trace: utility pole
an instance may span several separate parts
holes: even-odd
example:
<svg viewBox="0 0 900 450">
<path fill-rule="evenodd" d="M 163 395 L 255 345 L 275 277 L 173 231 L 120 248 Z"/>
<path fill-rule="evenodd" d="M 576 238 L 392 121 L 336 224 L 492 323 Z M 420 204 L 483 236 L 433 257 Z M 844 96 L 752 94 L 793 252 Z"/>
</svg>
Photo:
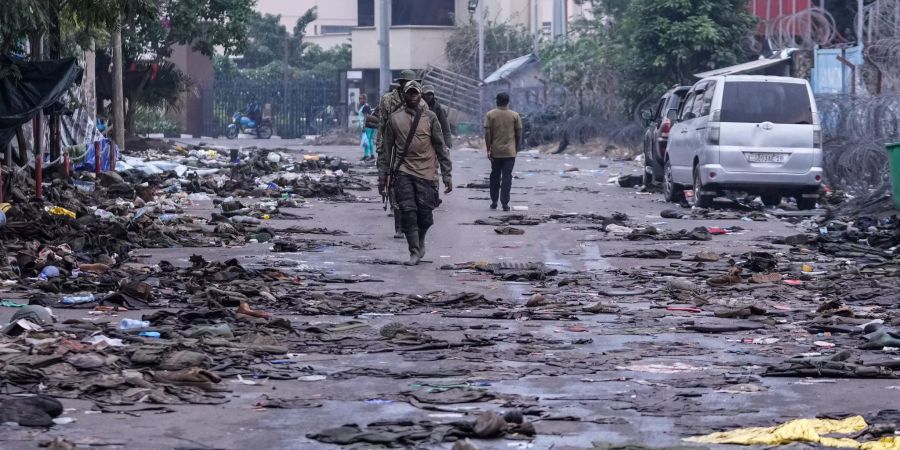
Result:
<svg viewBox="0 0 900 450">
<path fill-rule="evenodd" d="M 551 32 L 554 40 L 558 40 L 566 35 L 566 3 L 565 5 L 566 0 L 553 0 L 553 15 L 551 25 Z"/>
<path fill-rule="evenodd" d="M 118 146 L 120 151 L 124 149 L 125 136 L 123 74 L 122 36 L 121 33 L 121 17 L 119 17 L 113 30 L 112 42 L 113 52 L 113 108 L 114 122 L 113 126 L 114 138 L 114 143 Z M 114 155 L 113 147 L 111 146 L 110 156 Z M 99 154 L 94 156 L 99 158 Z"/>
<path fill-rule="evenodd" d="M 379 88 L 380 93 L 384 94 L 388 92 L 391 81 L 390 56 L 390 16 L 391 12 L 390 7 L 390 0 L 379 0 L 379 17 L 378 24 L 380 55 Z"/>
<path fill-rule="evenodd" d="M 531 0 L 531 22 L 533 37 L 533 53 L 536 54 L 538 53 L 539 45 L 539 39 L 541 32 L 541 26 L 539 18 L 539 0 Z"/>
<path fill-rule="evenodd" d="M 476 18 L 478 26 L 478 65 L 479 81 L 484 81 L 484 64 L 485 42 L 485 0 L 479 0 L 476 9 Z"/>
<path fill-rule="evenodd" d="M 858 43 L 857 41 L 857 45 L 863 45 L 864 13 L 864 0 L 857 0 L 856 32 Z"/>
</svg>

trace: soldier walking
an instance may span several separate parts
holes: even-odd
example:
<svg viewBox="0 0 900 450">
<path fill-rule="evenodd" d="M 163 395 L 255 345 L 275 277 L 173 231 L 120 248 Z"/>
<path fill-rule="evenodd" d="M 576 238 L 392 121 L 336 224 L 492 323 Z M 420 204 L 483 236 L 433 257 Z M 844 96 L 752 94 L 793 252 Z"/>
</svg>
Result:
<svg viewBox="0 0 900 450">
<path fill-rule="evenodd" d="M 379 165 L 379 191 L 392 190 L 399 211 L 401 228 L 406 238 L 410 255 L 406 265 L 417 265 L 425 253 L 425 239 L 427 232 L 434 222 L 433 211 L 438 204 L 437 170 L 439 166 L 445 194 L 452 192 L 451 163 L 443 138 L 443 131 L 437 115 L 422 105 L 422 87 L 417 81 L 410 81 L 404 84 L 404 107 L 390 116 L 383 143 L 383 148 L 391 154 L 386 166 Z"/>
</svg>

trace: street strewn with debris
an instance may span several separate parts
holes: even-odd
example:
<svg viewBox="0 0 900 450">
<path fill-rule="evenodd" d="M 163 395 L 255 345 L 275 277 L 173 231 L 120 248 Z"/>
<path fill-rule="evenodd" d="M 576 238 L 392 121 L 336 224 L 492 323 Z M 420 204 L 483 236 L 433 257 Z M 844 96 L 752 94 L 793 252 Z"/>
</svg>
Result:
<svg viewBox="0 0 900 450">
<path fill-rule="evenodd" d="M 663 202 L 661 194 L 618 186 L 617 177 L 641 173 L 640 162 L 574 155 L 519 154 L 510 212 L 490 211 L 485 178 L 490 166 L 482 151 L 463 147 L 452 151 L 455 191 L 443 196 L 422 264 L 405 267 L 405 241 L 393 238 L 392 224 L 375 189 L 374 163 L 358 161 L 358 147 L 297 145 L 286 141 L 244 141 L 238 155 L 216 142 L 156 143 L 122 158 L 131 168 L 120 175 L 81 173 L 74 185 L 53 183 L 45 192 L 47 210 L 18 201 L 7 211 L 3 237 L 8 264 L 4 269 L 0 378 L 4 380 L 3 423 L 0 445 L 4 449 L 115 447 L 134 449 L 177 448 L 614 448 L 627 442 L 651 448 L 740 443 L 742 434 L 683 439 L 747 427 L 772 427 L 800 418 L 848 419 L 836 424 L 791 423 L 779 437 L 745 442 L 772 445 L 803 441 L 835 446 L 808 436 L 836 432 L 868 448 L 894 448 L 900 396 L 900 264 L 900 222 L 889 214 L 841 216 L 838 209 L 799 211 L 787 202 L 776 208 L 717 199 L 714 210 L 691 209 Z M 63 407 L 29 404 L 15 393 L 44 393 Z M 50 306 L 54 318 L 33 310 L 25 304 Z"/>
</svg>

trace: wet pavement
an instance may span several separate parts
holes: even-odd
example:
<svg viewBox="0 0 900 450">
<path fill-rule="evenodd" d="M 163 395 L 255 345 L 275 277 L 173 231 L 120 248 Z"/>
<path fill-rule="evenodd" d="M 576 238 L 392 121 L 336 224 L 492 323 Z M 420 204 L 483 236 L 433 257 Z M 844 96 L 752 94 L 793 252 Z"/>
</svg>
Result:
<svg viewBox="0 0 900 450">
<path fill-rule="evenodd" d="M 591 448 L 593 443 L 634 443 L 656 447 L 682 446 L 684 437 L 744 426 L 769 426 L 795 418 L 828 415 L 871 414 L 900 402 L 900 381 L 893 379 L 777 378 L 760 376 L 766 366 L 804 352 L 832 353 L 812 343 L 830 336 L 803 335 L 786 315 L 761 318 L 762 329 L 705 334 L 686 329 L 699 317 L 713 319 L 708 312 L 671 309 L 656 296 L 626 293 L 645 286 L 656 295 L 665 283 L 642 281 L 691 264 L 680 260 L 612 257 L 626 250 L 678 250 L 686 257 L 705 250 L 733 258 L 753 250 L 787 252 L 788 247 L 770 244 L 768 239 L 807 231 L 773 217 L 766 221 L 662 219 L 659 213 L 674 206 L 663 202 L 661 196 L 624 188 L 608 182 L 615 175 L 639 172 L 636 163 L 570 155 L 521 154 L 517 160 L 510 213 L 489 210 L 487 189 L 463 187 L 484 182 L 490 165 L 482 152 L 470 148 L 452 151 L 455 188 L 435 214 L 435 225 L 429 233 L 427 262 L 414 267 L 383 263 L 406 258 L 405 241 L 392 238 L 393 226 L 374 190 L 357 192 L 358 202 L 339 202 L 311 199 L 304 208 L 282 210 L 313 219 L 267 221 L 276 232 L 292 226 L 317 227 L 346 231 L 347 235 L 290 234 L 294 238 L 336 242 L 313 252 L 273 253 L 268 242 L 230 248 L 210 247 L 135 250 L 141 263 L 152 264 L 165 260 L 184 268 L 193 254 L 214 262 L 235 258 L 248 269 L 277 265 L 282 271 L 313 271 L 370 282 L 328 284 L 329 289 L 377 294 L 474 293 L 501 300 L 509 316 L 485 318 L 485 308 L 441 307 L 357 315 L 299 315 L 286 310 L 273 312 L 299 326 L 339 324 L 354 319 L 375 330 L 395 322 L 426 332 L 435 339 L 456 343 L 475 336 L 491 344 L 419 352 L 407 351 L 314 351 L 290 354 L 295 363 L 325 375 L 325 380 L 266 380 L 256 387 L 224 380 L 233 390 L 222 405 L 166 405 L 171 412 L 144 411 L 133 415 L 95 413 L 87 400 L 62 400 L 68 415 L 78 421 L 45 431 L 14 428 L 0 435 L 0 448 L 33 448 L 57 435 L 83 446 L 114 448 L 326 449 L 339 447 L 306 437 L 343 424 L 399 420 L 442 422 L 475 418 L 480 411 L 522 409 L 537 431 L 535 438 L 472 440 L 481 449 L 520 448 Z M 708 227 L 743 229 L 707 240 L 626 240 L 587 220 L 546 219 L 567 214 L 612 216 L 615 211 L 628 215 L 627 227 L 652 225 L 662 232 Z M 398 393 L 459 385 L 491 394 L 492 400 L 420 408 L 397 397 Z M 537 281 L 506 281 L 476 268 L 479 263 L 538 263 L 560 274 Z M 498 235 L 492 225 L 475 225 L 475 221 L 518 214 L 545 218 L 535 225 L 518 226 L 523 235 Z M 263 142 L 299 154 L 321 153 L 358 160 L 358 147 L 315 147 L 272 141 Z M 322 404 L 315 408 L 277 409 L 255 407 L 261 396 L 297 398 Z M 791 306 L 789 311 L 815 310 L 821 299 L 809 299 L 780 297 L 774 302 Z M 750 290 L 716 291 L 716 300 L 747 299 Z M 582 307 L 598 302 L 621 309 L 613 313 L 586 313 Z M 200 202 L 188 213 L 206 217 L 214 210 L 213 204 Z M 55 310 L 62 319 L 85 317 L 81 310 Z M 525 306 L 536 292 L 550 299 L 547 305 Z M 782 339 L 771 344 L 740 342 L 775 335 Z M 452 448 L 452 442 L 422 444 L 420 448 Z M 14 312 L 5 307 L 0 316 L 4 322 Z M 351 170 L 371 171 L 373 166 L 360 164 Z M 348 448 L 376 448 L 354 443 Z"/>
</svg>

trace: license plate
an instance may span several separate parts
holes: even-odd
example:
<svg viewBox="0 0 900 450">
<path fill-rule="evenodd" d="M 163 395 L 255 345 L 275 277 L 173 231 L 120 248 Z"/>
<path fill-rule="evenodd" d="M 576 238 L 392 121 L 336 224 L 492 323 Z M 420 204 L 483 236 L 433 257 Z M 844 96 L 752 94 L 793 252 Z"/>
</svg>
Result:
<svg viewBox="0 0 900 450">
<path fill-rule="evenodd" d="M 749 163 L 784 163 L 787 157 L 787 154 L 781 153 L 744 153 Z"/>
</svg>

